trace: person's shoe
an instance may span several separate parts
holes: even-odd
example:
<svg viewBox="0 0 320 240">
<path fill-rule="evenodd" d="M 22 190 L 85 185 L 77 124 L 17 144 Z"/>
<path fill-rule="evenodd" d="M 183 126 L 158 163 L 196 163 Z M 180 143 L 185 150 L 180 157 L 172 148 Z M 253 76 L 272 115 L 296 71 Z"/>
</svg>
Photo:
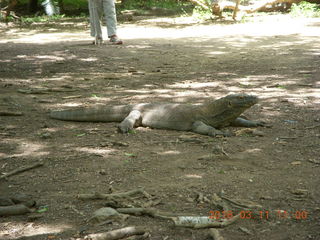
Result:
<svg viewBox="0 0 320 240">
<path fill-rule="evenodd" d="M 112 35 L 110 38 L 110 43 L 112 44 L 119 45 L 123 44 L 123 41 L 118 38 L 117 35 Z"/>
</svg>

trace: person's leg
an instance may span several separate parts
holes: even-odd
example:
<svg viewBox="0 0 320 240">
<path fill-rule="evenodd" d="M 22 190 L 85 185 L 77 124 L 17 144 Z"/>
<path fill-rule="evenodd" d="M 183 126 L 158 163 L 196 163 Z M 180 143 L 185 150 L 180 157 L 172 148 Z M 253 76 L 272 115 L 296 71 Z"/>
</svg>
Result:
<svg viewBox="0 0 320 240">
<path fill-rule="evenodd" d="M 105 17 L 105 20 L 107 28 L 108 37 L 109 37 L 111 42 L 115 44 L 122 44 L 122 42 L 117 36 L 117 25 L 116 12 L 114 0 L 102 0 L 103 2 L 103 9 Z"/>
<path fill-rule="evenodd" d="M 89 6 L 90 22 L 91 36 L 94 37 L 95 37 L 95 44 L 99 44 L 102 43 L 103 37 L 102 38 L 102 33 L 100 21 L 102 12 L 102 0 L 89 0 Z"/>
<path fill-rule="evenodd" d="M 105 17 L 106 26 L 107 26 L 108 37 L 110 37 L 117 34 L 117 26 L 116 13 L 114 0 L 102 0 L 103 2 L 103 9 Z"/>
</svg>

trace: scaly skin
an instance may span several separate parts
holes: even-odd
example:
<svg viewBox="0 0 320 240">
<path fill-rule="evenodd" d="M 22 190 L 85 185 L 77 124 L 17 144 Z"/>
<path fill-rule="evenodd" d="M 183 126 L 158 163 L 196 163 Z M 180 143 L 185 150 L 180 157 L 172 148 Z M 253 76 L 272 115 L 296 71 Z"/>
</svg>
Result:
<svg viewBox="0 0 320 240">
<path fill-rule="evenodd" d="M 239 117 L 242 113 L 253 105 L 257 103 L 258 100 L 256 96 L 244 94 L 234 94 L 198 105 L 189 104 L 161 103 L 151 103 L 131 105 L 107 106 L 102 107 L 73 110 L 56 111 L 50 112 L 50 117 L 56 119 L 70 121 L 108 122 L 120 122 L 119 129 L 122 133 L 126 133 L 137 126 L 141 126 L 162 129 L 167 129 L 185 131 L 192 131 L 200 134 L 212 136 L 221 135 L 229 135 L 217 129 L 228 126 L 237 126 L 252 127 L 263 126 L 263 123 L 258 121 L 250 121 Z"/>
</svg>

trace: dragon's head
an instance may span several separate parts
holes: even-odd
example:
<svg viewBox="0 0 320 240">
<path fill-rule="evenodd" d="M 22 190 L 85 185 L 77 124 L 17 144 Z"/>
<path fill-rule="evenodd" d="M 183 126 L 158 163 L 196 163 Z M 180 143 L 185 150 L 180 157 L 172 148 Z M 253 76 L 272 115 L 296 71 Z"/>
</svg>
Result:
<svg viewBox="0 0 320 240">
<path fill-rule="evenodd" d="M 205 111 L 204 112 L 202 121 L 209 125 L 217 128 L 229 125 L 232 122 L 238 117 L 246 110 L 258 102 L 258 97 L 251 95 L 241 93 L 239 94 L 231 94 L 217 100 L 211 102 L 204 107 Z M 206 114 L 212 110 L 212 113 L 209 118 Z"/>
<path fill-rule="evenodd" d="M 249 108 L 258 102 L 258 97 L 253 95 L 243 94 L 245 93 L 241 93 L 237 94 L 232 94 L 225 96 L 227 97 L 222 98 L 228 106 L 229 108 L 240 109 L 238 110 L 242 109 L 244 110 L 248 108 Z"/>
</svg>

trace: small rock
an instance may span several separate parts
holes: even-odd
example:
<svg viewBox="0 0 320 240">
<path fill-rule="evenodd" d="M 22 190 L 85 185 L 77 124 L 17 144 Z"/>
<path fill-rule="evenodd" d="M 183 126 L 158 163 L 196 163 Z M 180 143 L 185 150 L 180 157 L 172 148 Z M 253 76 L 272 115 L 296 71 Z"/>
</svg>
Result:
<svg viewBox="0 0 320 240">
<path fill-rule="evenodd" d="M 255 130 L 257 129 L 253 130 L 252 135 L 261 137 L 266 135 L 265 134 L 265 133 L 259 130 Z"/>
<path fill-rule="evenodd" d="M 249 235 L 253 235 L 252 234 L 247 228 L 243 227 L 239 227 L 240 230 L 245 233 Z"/>
<path fill-rule="evenodd" d="M 94 212 L 92 217 L 89 220 L 95 223 L 99 223 L 104 222 L 108 220 L 113 221 L 121 221 L 127 218 L 127 215 L 125 215 L 121 214 L 114 209 L 109 207 L 105 207 L 99 209 Z"/>
</svg>

